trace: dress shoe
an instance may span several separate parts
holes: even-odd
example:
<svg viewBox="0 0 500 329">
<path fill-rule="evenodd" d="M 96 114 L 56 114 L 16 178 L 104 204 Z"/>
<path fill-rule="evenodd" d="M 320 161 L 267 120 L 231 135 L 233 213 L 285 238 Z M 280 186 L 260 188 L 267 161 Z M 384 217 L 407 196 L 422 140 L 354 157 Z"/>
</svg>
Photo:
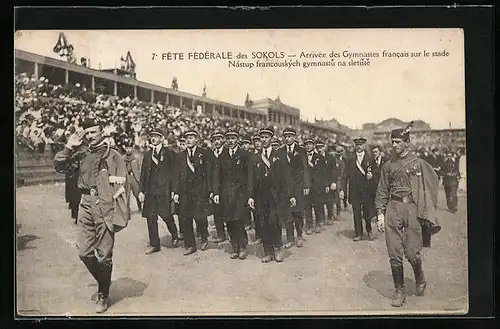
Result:
<svg viewBox="0 0 500 329">
<path fill-rule="evenodd" d="M 287 249 L 289 249 L 293 246 L 293 242 L 287 242 L 284 247 Z"/>
<path fill-rule="evenodd" d="M 204 251 L 208 249 L 208 243 L 207 241 L 203 241 L 201 244 L 200 248 L 203 252 Z"/>
<path fill-rule="evenodd" d="M 296 245 L 298 246 L 296 247 L 302 247 L 304 242 L 303 238 L 301 237 L 299 237 Z"/>
<path fill-rule="evenodd" d="M 314 230 L 315 233 L 321 233 L 321 229 L 320 226 L 316 226 Z"/>
<path fill-rule="evenodd" d="M 96 313 L 101 313 L 105 312 L 108 308 L 108 298 L 106 297 L 101 293 L 99 293 L 97 298 Z"/>
<path fill-rule="evenodd" d="M 262 264 L 263 263 L 267 263 L 272 261 L 273 259 L 274 261 L 274 257 L 271 255 L 266 255 L 265 257 L 261 259 Z"/>
<path fill-rule="evenodd" d="M 240 251 L 239 255 L 239 259 L 242 260 L 246 259 L 248 257 L 248 253 L 247 253 L 246 249 L 242 249 L 244 250 Z"/>
<path fill-rule="evenodd" d="M 358 241 L 361 241 L 362 240 L 362 236 L 357 236 L 352 240 L 356 242 Z"/>
<path fill-rule="evenodd" d="M 190 255 L 196 252 L 197 250 L 195 248 L 191 247 L 187 249 L 186 249 L 183 254 L 185 256 Z"/>
<path fill-rule="evenodd" d="M 240 257 L 239 253 L 232 253 L 230 256 L 231 259 L 238 259 Z"/>
<path fill-rule="evenodd" d="M 148 248 L 145 252 L 146 255 L 152 254 L 160 251 L 162 249 L 159 247 L 154 247 L 152 246 Z"/>
<path fill-rule="evenodd" d="M 308 235 L 311 235 L 313 232 L 314 231 L 310 228 L 309 227 L 306 231 L 307 236 Z"/>
<path fill-rule="evenodd" d="M 259 238 L 257 238 L 254 242 L 255 245 L 258 245 L 262 243 L 262 240 Z"/>
<path fill-rule="evenodd" d="M 177 248 L 179 245 L 179 240 L 177 239 L 173 239 L 172 242 L 173 248 Z"/>
<path fill-rule="evenodd" d="M 277 249 L 275 253 L 275 257 L 274 257 L 276 262 L 283 262 L 284 257 L 283 253 L 281 249 Z"/>
</svg>

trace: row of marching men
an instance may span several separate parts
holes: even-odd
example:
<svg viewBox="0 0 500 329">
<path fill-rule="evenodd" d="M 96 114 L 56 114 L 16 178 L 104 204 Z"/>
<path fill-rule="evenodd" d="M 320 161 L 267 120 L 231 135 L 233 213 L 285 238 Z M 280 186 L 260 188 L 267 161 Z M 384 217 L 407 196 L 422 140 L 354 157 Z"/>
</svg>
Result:
<svg viewBox="0 0 500 329">
<path fill-rule="evenodd" d="M 283 261 L 282 248 L 300 247 L 304 245 L 303 233 L 321 232 L 322 224 L 332 224 L 338 217 L 343 190 L 345 164 L 326 152 L 326 145 L 320 141 L 306 140 L 303 147 L 298 145 L 294 128 L 286 128 L 283 132 L 284 146 L 276 145 L 273 128 L 264 128 L 253 138 L 255 149 L 251 150 L 241 146 L 239 133 L 233 130 L 225 132 L 216 131 L 211 135 L 212 149 L 200 148 L 198 133 L 193 130 L 187 131 L 181 144 L 181 151 L 177 153 L 163 145 L 164 137 L 162 130 L 153 130 L 150 134 L 150 149 L 143 156 L 139 171 L 130 151 L 132 145 L 128 145 L 126 161 L 130 185 L 147 221 L 149 237 L 149 244 L 146 254 L 156 253 L 161 250 L 157 221 L 159 216 L 164 220 L 172 237 L 172 245 L 177 248 L 180 240 L 184 240 L 184 255 L 190 255 L 200 250 L 208 250 L 208 216 L 213 214 L 217 235 L 215 242 L 219 243 L 225 240 L 227 230 L 232 248 L 231 259 L 246 259 L 249 240 L 245 227 L 249 222 L 249 216 L 253 217 L 256 239 L 255 243 L 262 243 L 265 255 L 262 262 Z M 283 246 L 281 236 L 283 227 L 286 232 L 286 242 Z M 198 248 L 194 224 L 201 239 Z M 179 230 L 175 223 L 174 214 L 179 217 Z M 323 212 L 326 203 L 328 216 Z"/>
</svg>

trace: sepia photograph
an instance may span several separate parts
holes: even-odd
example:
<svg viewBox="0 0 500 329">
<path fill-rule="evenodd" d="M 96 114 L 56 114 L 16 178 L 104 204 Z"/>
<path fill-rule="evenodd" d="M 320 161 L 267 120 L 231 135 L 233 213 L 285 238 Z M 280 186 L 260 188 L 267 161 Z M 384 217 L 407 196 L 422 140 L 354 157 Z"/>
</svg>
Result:
<svg viewBox="0 0 500 329">
<path fill-rule="evenodd" d="M 15 270 L 16 314 L 20 316 L 246 316 L 463 315 L 469 311 L 467 182 L 464 30 L 455 28 L 376 29 L 16 30 L 14 37 L 15 220 L 16 226 Z"/>
</svg>

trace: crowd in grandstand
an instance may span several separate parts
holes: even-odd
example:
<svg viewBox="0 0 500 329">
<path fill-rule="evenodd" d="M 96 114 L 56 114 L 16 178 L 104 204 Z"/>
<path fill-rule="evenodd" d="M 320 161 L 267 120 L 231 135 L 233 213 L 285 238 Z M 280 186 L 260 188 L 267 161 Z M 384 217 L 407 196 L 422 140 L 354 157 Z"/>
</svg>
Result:
<svg viewBox="0 0 500 329">
<path fill-rule="evenodd" d="M 61 149 L 71 133 L 81 129 L 81 121 L 87 117 L 92 117 L 105 123 L 107 133 L 119 147 L 123 139 L 133 139 L 136 145 L 147 147 L 147 134 L 151 129 L 158 128 L 165 130 L 167 134 L 166 142 L 175 147 L 178 139 L 183 133 L 191 129 L 198 131 L 205 146 L 210 146 L 210 134 L 215 130 L 225 131 L 230 128 L 238 131 L 240 135 L 249 138 L 267 124 L 263 122 L 238 119 L 226 117 L 212 117 L 185 107 L 181 108 L 169 106 L 159 103 L 153 104 L 128 97 L 122 98 L 92 92 L 79 85 L 54 85 L 45 77 L 35 78 L 23 73 L 15 76 L 15 100 L 16 140 L 19 147 L 32 152 L 43 153 L 49 148 L 53 153 Z M 416 151 L 421 154 L 435 152 L 442 154 L 450 147 L 454 153 L 465 154 L 465 136 L 451 136 L 449 131 L 440 134 L 430 133 L 416 134 L 412 142 Z M 314 132 L 298 127 L 298 143 L 309 138 L 323 140 L 329 147 L 338 144 L 346 145 L 350 137 L 319 132 Z M 380 146 L 388 153 L 390 148 L 389 138 L 380 139 L 373 142 Z M 283 127 L 275 126 L 278 137 Z"/>
</svg>

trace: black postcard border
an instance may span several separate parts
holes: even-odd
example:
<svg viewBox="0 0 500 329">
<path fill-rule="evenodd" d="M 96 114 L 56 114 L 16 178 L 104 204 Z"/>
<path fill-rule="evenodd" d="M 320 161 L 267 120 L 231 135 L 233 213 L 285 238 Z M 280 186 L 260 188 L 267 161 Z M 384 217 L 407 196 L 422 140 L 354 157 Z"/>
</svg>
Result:
<svg viewBox="0 0 500 329">
<path fill-rule="evenodd" d="M 452 6 L 437 7 L 403 7 L 399 6 L 383 7 L 272 7 L 217 7 L 121 8 L 22 7 L 14 9 L 14 30 L 43 29 L 73 30 L 78 29 L 202 29 L 247 28 L 463 28 L 465 37 L 465 59 L 468 181 L 469 315 L 454 318 L 471 317 L 475 318 L 493 316 L 494 310 L 494 234 L 494 164 L 492 157 L 495 151 L 494 117 L 493 104 L 494 73 L 493 63 L 494 11 L 492 6 Z M 2 294 L 1 323 L 12 323 L 15 316 L 15 267 L 8 278 L 3 280 Z M 68 323 L 64 317 L 39 319 L 17 317 L 17 325 L 86 326 L 91 327 L 101 323 L 102 317 L 83 318 L 79 321 Z M 5 264 L 15 264 L 14 252 L 15 224 L 5 217 L 3 233 Z M 175 326 L 194 322 L 183 323 L 187 318 L 162 317 L 157 319 L 169 319 L 168 323 L 154 321 L 150 318 L 126 317 L 135 320 L 122 325 L 144 325 L 142 321 L 147 321 L 147 325 Z M 374 317 L 332 317 L 344 319 L 335 324 L 358 326 Z M 4 108 L 1 123 L 3 128 L 12 127 L 12 112 Z M 195 325 L 216 324 L 220 326 L 227 324 L 210 317 L 194 321 Z M 10 175 L 2 175 L 2 185 L 15 192 L 15 185 Z M 258 322 L 252 323 L 227 317 L 231 324 L 241 326 L 262 324 Z M 4 48 L 11 62 L 2 62 L 3 66 L 14 63 L 12 48 L 4 42 Z M 330 317 L 315 317 L 315 325 L 328 325 Z M 262 319 L 273 319 L 272 325 L 284 324 L 281 317 L 258 317 Z M 1 129 L 9 141 L 14 137 L 13 130 Z M 6 86 L 12 86 L 12 76 L 3 74 Z M 311 323 L 311 317 L 285 317 Z M 4 31 L 10 31 L 9 20 L 1 20 L 5 24 Z M 448 319 L 442 324 L 449 325 L 457 325 L 456 321 Z M 5 161 L 3 173 L 14 172 L 14 168 L 7 168 Z M 394 325 L 396 320 L 386 320 L 381 325 Z M 354 318 L 362 318 L 362 323 L 350 320 Z M 476 325 L 467 320 L 464 325 Z M 5 67 L 5 73 L 14 68 Z M 15 216 L 15 199 L 12 208 Z M 389 318 L 403 319 L 409 317 L 394 317 Z M 106 319 L 121 319 L 114 316 Z M 11 291 L 9 283 L 13 283 Z"/>
</svg>

